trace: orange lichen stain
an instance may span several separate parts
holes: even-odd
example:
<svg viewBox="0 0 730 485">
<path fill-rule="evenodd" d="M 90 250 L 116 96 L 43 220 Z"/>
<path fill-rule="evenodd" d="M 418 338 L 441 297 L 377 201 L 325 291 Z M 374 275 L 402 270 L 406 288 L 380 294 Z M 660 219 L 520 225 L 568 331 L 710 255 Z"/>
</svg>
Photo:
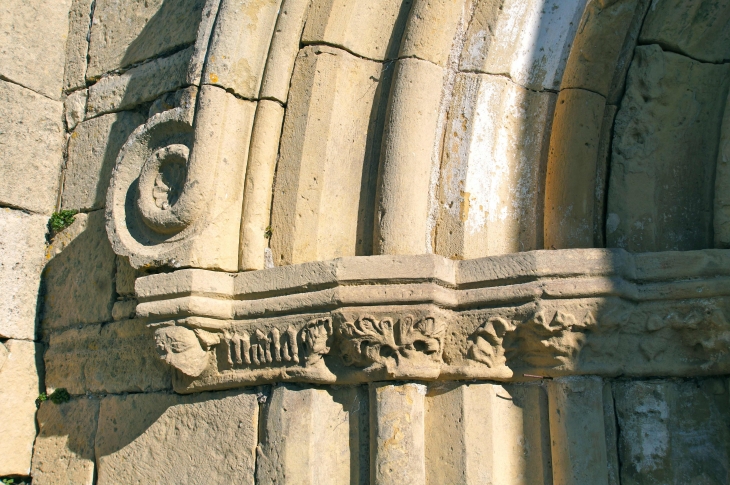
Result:
<svg viewBox="0 0 730 485">
<path fill-rule="evenodd" d="M 400 430 L 398 426 L 393 426 L 392 436 L 384 441 L 383 445 L 383 449 L 386 450 L 391 447 L 398 445 L 404 438 L 404 434 Z"/>
<path fill-rule="evenodd" d="M 468 219 L 469 210 L 470 206 L 470 192 L 460 191 L 460 196 L 461 194 L 462 200 L 460 206 L 460 218 L 463 223 Z"/>
<path fill-rule="evenodd" d="M 216 74 L 212 73 L 209 74 L 210 82 L 213 83 L 217 83 L 218 81 L 218 77 Z"/>
<path fill-rule="evenodd" d="M 79 137 L 78 136 L 78 132 L 76 132 L 74 131 L 71 136 L 73 138 Z"/>
</svg>

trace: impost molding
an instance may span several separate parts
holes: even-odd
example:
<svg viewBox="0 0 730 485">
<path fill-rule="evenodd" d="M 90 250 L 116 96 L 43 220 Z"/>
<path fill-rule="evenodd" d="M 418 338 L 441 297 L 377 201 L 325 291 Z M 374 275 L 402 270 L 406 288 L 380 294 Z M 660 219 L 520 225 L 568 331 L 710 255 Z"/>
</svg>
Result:
<svg viewBox="0 0 730 485">
<path fill-rule="evenodd" d="M 570 375 L 629 376 L 691 376 L 728 374 L 730 367 L 730 250 L 713 250 L 632 254 L 621 250 L 579 249 L 528 252 L 457 262 L 433 255 L 352 257 L 236 274 L 187 268 L 137 279 L 138 316 L 154 329 L 160 357 L 176 368 L 175 387 L 181 393 L 285 381 L 330 384 L 347 384 L 380 380 L 478 380 L 517 381 Z"/>
</svg>

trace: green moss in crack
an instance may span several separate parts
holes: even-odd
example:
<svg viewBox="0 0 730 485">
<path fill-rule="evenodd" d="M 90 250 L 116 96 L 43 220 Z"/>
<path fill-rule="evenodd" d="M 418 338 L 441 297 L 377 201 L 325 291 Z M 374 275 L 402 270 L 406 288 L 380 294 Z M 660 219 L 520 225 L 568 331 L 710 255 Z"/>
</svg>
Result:
<svg viewBox="0 0 730 485">
<path fill-rule="evenodd" d="M 55 404 L 61 404 L 70 401 L 70 395 L 65 388 L 59 388 L 54 391 L 48 398 Z"/>
<path fill-rule="evenodd" d="M 54 233 L 58 233 L 72 224 L 78 211 L 74 210 L 62 210 L 59 212 L 54 212 L 51 217 L 49 223 L 50 230 Z"/>
</svg>

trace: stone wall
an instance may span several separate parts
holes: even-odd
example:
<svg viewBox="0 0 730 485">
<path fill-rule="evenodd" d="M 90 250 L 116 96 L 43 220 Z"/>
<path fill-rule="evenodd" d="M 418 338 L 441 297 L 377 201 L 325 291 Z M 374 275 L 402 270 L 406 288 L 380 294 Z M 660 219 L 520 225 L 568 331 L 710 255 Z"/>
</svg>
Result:
<svg viewBox="0 0 730 485">
<path fill-rule="evenodd" d="M 6 0 L 0 8 L 0 417 L 0 476 L 42 483 L 281 483 L 730 484 L 730 334 L 725 251 L 730 247 L 730 105 L 730 3 L 714 0 Z M 343 350 L 346 331 L 368 333 L 354 323 L 367 308 L 374 325 L 391 325 L 392 338 L 377 351 Z M 430 311 L 439 329 L 418 327 L 409 338 L 403 324 Z M 63 230 L 49 230 L 49 218 L 60 211 L 77 213 Z M 62 388 L 71 399 L 36 401 Z M 570 252 L 575 248 L 614 248 L 613 252 Z M 635 260 L 622 251 L 653 254 Z M 541 304 L 553 319 L 537 319 Z"/>
</svg>

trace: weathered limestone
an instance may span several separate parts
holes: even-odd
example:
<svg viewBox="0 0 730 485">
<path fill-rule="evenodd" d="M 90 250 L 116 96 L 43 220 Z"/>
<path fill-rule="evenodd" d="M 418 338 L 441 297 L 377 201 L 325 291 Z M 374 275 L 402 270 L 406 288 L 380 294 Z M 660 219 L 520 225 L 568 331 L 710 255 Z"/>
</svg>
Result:
<svg viewBox="0 0 730 485">
<path fill-rule="evenodd" d="M 608 485 L 621 485 L 620 474 L 620 469 L 618 451 L 618 435 L 619 431 L 617 422 L 617 418 L 611 381 L 604 380 L 602 401 L 603 399 L 604 426 L 606 442 L 606 454 L 608 470 Z"/>
<path fill-rule="evenodd" d="M 92 485 L 94 476 L 94 446 L 99 410 L 99 400 L 82 397 L 65 403 L 57 404 L 47 401 L 41 403 L 37 415 L 39 433 L 34 445 L 31 474 L 35 483 L 40 485 L 64 483 L 84 485 Z"/>
<path fill-rule="evenodd" d="M 730 193 L 727 189 L 730 185 L 730 102 L 726 102 L 719 140 L 715 178 L 714 205 L 713 203 L 714 215 L 713 227 L 715 248 L 730 248 Z"/>
<path fill-rule="evenodd" d="M 341 47 L 359 56 L 375 60 L 394 59 L 397 55 L 404 28 L 413 0 L 373 0 L 366 2 L 348 2 L 340 0 L 314 0 L 311 4 L 301 40 L 305 44 L 317 44 L 322 43 Z"/>
<path fill-rule="evenodd" d="M 136 394 L 106 397 L 101 402 L 95 446 L 97 465 L 97 484 L 102 485 L 124 483 L 240 483 L 253 484 L 258 425 L 258 405 L 255 393 L 232 391 L 224 393 L 210 394 L 204 393 L 193 396 L 179 396 L 171 394 Z"/>
<path fill-rule="evenodd" d="M 426 463 L 428 484 L 456 483 L 470 485 L 487 483 L 511 485 L 551 483 L 552 476 L 548 419 L 547 396 L 543 388 L 537 385 L 516 385 L 468 384 L 455 383 L 451 384 L 434 384 L 430 386 L 426 401 Z"/>
<path fill-rule="evenodd" d="M 185 106 L 160 113 L 134 132 L 119 154 L 107 200 L 107 229 L 109 237 L 117 254 L 129 257 L 133 267 L 154 266 L 193 266 L 234 271 L 238 268 L 238 259 L 243 190 L 249 144 L 256 103 L 237 98 L 215 86 L 203 86 L 198 97 L 194 128 L 191 118 L 191 106 Z M 138 185 L 132 204 L 128 204 L 128 190 L 134 185 Z"/>
<path fill-rule="evenodd" d="M 516 83 L 531 90 L 558 90 L 575 34 L 587 0 L 551 0 L 545 1 L 505 0 L 502 4 L 492 1 L 478 2 L 475 18 L 467 32 L 466 41 L 461 57 L 460 70 L 506 75 Z"/>
<path fill-rule="evenodd" d="M 0 369 L 3 369 L 2 368 L 7 361 L 9 353 L 9 352 L 3 343 L 0 343 Z"/>
<path fill-rule="evenodd" d="M 437 163 L 438 152 L 436 148 L 441 135 L 438 131 L 439 115 L 445 73 L 443 69 L 429 62 L 416 59 L 403 59 L 395 62 L 395 71 L 384 130 L 376 199 L 374 237 L 374 254 L 422 254 L 432 252 L 428 244 L 432 228 L 428 225 L 432 166 Z"/>
<path fill-rule="evenodd" d="M 201 82 L 222 87 L 248 99 L 257 99 L 265 64 L 281 0 L 222 0 L 208 51 L 207 61 Z"/>
<path fill-rule="evenodd" d="M 131 69 L 119 75 L 111 75 L 103 78 L 89 88 L 87 107 L 87 117 L 97 116 L 101 114 L 133 108 L 139 104 L 154 100 L 164 93 L 177 90 L 187 85 L 188 71 L 191 57 L 194 52 L 193 48 L 189 47 L 170 56 L 154 60 Z"/>
<path fill-rule="evenodd" d="M 597 237 L 594 222 L 603 218 L 603 212 L 598 213 L 596 189 L 603 166 L 600 159 L 600 142 L 603 131 L 604 113 L 606 104 L 603 96 L 584 89 L 563 89 L 557 99 L 552 130 L 545 186 L 544 247 L 554 249 L 592 247 Z"/>
<path fill-rule="evenodd" d="M 704 64 L 670 52 L 663 52 L 658 45 L 638 47 L 628 77 L 626 94 L 616 117 L 606 225 L 607 245 L 638 251 L 685 250 L 712 247 L 712 193 L 723 104 L 730 84 L 730 65 Z"/>
<path fill-rule="evenodd" d="M 116 321 L 122 320 L 135 317 L 136 311 L 137 301 L 133 299 L 124 300 L 116 301 L 113 306 L 112 311 L 112 318 Z"/>
<path fill-rule="evenodd" d="M 618 420 L 620 429 L 619 446 L 621 457 L 621 483 L 627 485 L 651 483 L 725 483 L 730 475 L 730 417 L 728 379 L 713 378 L 696 381 L 689 380 L 619 381 L 613 384 Z"/>
<path fill-rule="evenodd" d="M 243 208 L 241 228 L 240 269 L 244 271 L 265 269 L 265 254 L 271 234 L 266 231 L 270 230 L 271 210 L 276 164 L 279 158 L 279 144 L 284 116 L 284 108 L 276 101 L 262 100 L 258 102 L 252 133 L 243 199 Z"/>
<path fill-rule="evenodd" d="M 46 231 L 48 219 L 44 216 L 27 214 L 21 211 L 4 208 L 0 208 L 0 286 L 3 290 L 0 294 L 0 338 L 10 338 L 30 340 L 35 339 L 36 309 L 44 260 Z"/>
<path fill-rule="evenodd" d="M 201 20 L 198 25 L 193 52 L 188 67 L 187 83 L 199 87 L 202 81 L 202 75 L 206 60 L 211 37 L 215 24 L 220 6 L 221 0 L 206 0 L 201 13 Z"/>
<path fill-rule="evenodd" d="M 432 62 L 443 67 L 447 65 L 456 37 L 463 33 L 465 20 L 468 21 L 470 12 L 467 0 L 415 0 L 411 8 L 400 48 L 399 57 L 414 57 Z"/>
<path fill-rule="evenodd" d="M 101 210 L 86 214 L 76 214 L 74 223 L 55 238 L 48 250 L 50 260 L 43 271 L 43 281 L 44 295 L 41 325 L 43 333 L 77 324 L 97 323 L 110 321 L 113 302 L 115 298 L 114 289 L 115 256 L 109 244 L 104 227 L 104 214 Z"/>
<path fill-rule="evenodd" d="M 611 1 L 591 0 L 586 7 L 573 43 L 562 80 L 561 89 L 576 88 L 584 89 L 608 97 L 612 92 L 622 90 L 626 74 L 643 18 L 650 0 L 627 0 Z"/>
<path fill-rule="evenodd" d="M 116 261 L 115 286 L 116 293 L 121 297 L 130 297 L 135 295 L 135 289 L 134 287 L 136 278 L 142 275 L 143 273 L 133 268 L 130 264 L 128 258 L 117 256 Z"/>
<path fill-rule="evenodd" d="M 655 43 L 666 47 L 667 51 L 678 52 L 698 60 L 718 63 L 730 61 L 730 8 L 725 2 L 709 0 L 660 0 L 652 2 L 640 35 L 641 44 Z"/>
<path fill-rule="evenodd" d="M 440 176 L 441 180 L 439 198 L 440 215 L 436 233 L 436 252 L 448 257 L 466 259 L 542 248 L 542 196 L 550 122 L 555 99 L 552 93 L 537 93 L 524 89 L 504 77 L 479 74 L 458 74 L 454 90 L 454 99 L 448 118 Z"/>
<path fill-rule="evenodd" d="M 319 389 L 289 385 L 281 385 L 273 388 L 272 394 L 267 400 L 262 422 L 263 432 L 258 456 L 256 479 L 257 483 L 305 484 L 318 485 L 349 483 L 365 485 L 369 483 L 367 424 L 368 409 L 367 394 L 364 388 L 339 388 Z"/>
<path fill-rule="evenodd" d="M 606 247 L 606 207 L 608 188 L 608 180 L 609 176 L 608 171 L 610 165 L 614 123 L 618 107 L 614 105 L 606 105 L 601 126 L 601 131 L 598 148 L 594 197 L 595 198 L 593 214 L 594 216 L 593 226 L 594 242 L 593 247 Z"/>
<path fill-rule="evenodd" d="M 92 80 L 98 79 L 104 73 L 132 65 L 141 61 L 159 56 L 192 44 L 196 39 L 197 30 L 205 0 L 155 0 L 144 2 L 132 2 L 117 0 L 97 0 L 94 10 L 93 22 L 90 35 L 89 62 L 86 78 Z"/>
<path fill-rule="evenodd" d="M 15 475 L 30 475 L 31 455 L 36 432 L 35 415 L 36 411 L 35 400 L 39 395 L 42 370 L 41 357 L 42 347 L 32 342 L 20 340 L 9 340 L 2 343 L 8 352 L 7 360 L 0 370 L 0 414 L 3 418 L 0 423 L 0 476 Z"/>
<path fill-rule="evenodd" d="M 269 49 L 259 95 L 261 99 L 274 99 L 286 104 L 293 71 L 306 16 L 310 4 L 310 0 L 282 0 L 279 13 Z"/>
<path fill-rule="evenodd" d="M 186 338 L 181 347 L 198 346 L 199 370 L 174 384 L 179 392 L 286 381 L 351 384 L 376 380 L 421 379 L 519 379 L 523 372 L 554 377 L 579 373 L 607 376 L 714 375 L 730 369 L 727 277 L 730 273 L 730 259 L 722 251 L 672 252 L 633 256 L 621 250 L 566 250 L 529 252 L 458 262 L 435 256 L 381 256 L 350 258 L 281 267 L 236 275 L 191 269 L 137 279 L 137 315 L 167 327 L 176 325 L 196 334 L 199 342 Z"/>
<path fill-rule="evenodd" d="M 104 207 L 111 174 L 119 151 L 131 133 L 146 120 L 144 115 L 134 112 L 120 112 L 122 113 L 104 115 L 81 123 L 72 134 L 68 146 L 68 151 L 61 205 L 63 209 L 96 210 Z"/>
<path fill-rule="evenodd" d="M 592 377 L 567 377 L 548 382 L 549 418 L 552 451 L 553 485 L 608 484 L 608 471 L 603 402 L 603 384 L 600 378 Z"/>
<path fill-rule="evenodd" d="M 63 81 L 65 44 L 69 29 L 69 11 L 71 7 L 71 0 L 6 0 L 0 7 L 0 76 L 52 99 L 60 100 Z M 0 105 L 6 101 L 1 100 Z"/>
<path fill-rule="evenodd" d="M 89 46 L 89 37 L 91 26 L 92 5 L 95 0 L 72 0 L 71 7 L 69 14 L 68 35 L 65 52 L 65 66 L 63 88 L 66 92 L 87 86 L 85 77 L 87 66 L 87 57 Z"/>
<path fill-rule="evenodd" d="M 88 97 L 88 90 L 84 89 L 73 92 L 69 95 L 64 102 L 64 115 L 66 123 L 66 127 L 68 131 L 73 131 L 75 127 L 85 119 L 86 115 L 86 105 Z"/>
<path fill-rule="evenodd" d="M 62 121 L 63 106 L 61 102 L 53 101 L 20 86 L 0 80 L 0 180 L 13 182 L 0 184 L 0 203 L 41 213 L 50 214 L 55 209 L 60 171 L 63 160 L 64 131 Z"/>
<path fill-rule="evenodd" d="M 171 375 L 169 367 L 161 361 L 155 347 L 154 330 L 146 327 L 143 321 L 136 320 L 125 320 L 102 325 L 89 325 L 51 334 L 48 349 L 45 354 L 46 372 L 46 385 L 48 389 L 65 388 L 72 394 L 81 395 L 87 392 L 100 393 L 113 393 L 167 390 L 171 388 Z"/>
<path fill-rule="evenodd" d="M 382 126 L 381 114 L 385 105 L 379 82 L 383 75 L 381 64 L 358 58 L 344 51 L 326 47 L 306 47 L 301 51 L 296 64 L 281 143 L 271 221 L 271 246 L 275 265 L 283 265 L 371 253 L 373 197 L 379 148 L 378 124 Z"/>
<path fill-rule="evenodd" d="M 425 441 L 425 385 L 406 383 L 404 384 L 374 384 L 370 385 L 371 445 L 371 483 L 377 485 L 397 483 L 407 485 L 426 484 Z"/>
</svg>

